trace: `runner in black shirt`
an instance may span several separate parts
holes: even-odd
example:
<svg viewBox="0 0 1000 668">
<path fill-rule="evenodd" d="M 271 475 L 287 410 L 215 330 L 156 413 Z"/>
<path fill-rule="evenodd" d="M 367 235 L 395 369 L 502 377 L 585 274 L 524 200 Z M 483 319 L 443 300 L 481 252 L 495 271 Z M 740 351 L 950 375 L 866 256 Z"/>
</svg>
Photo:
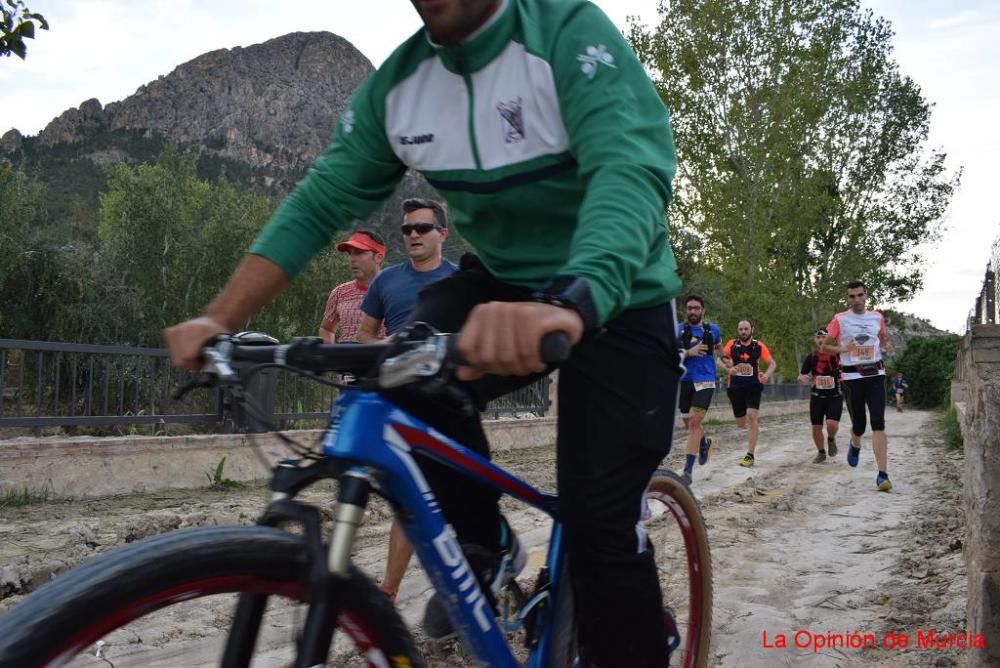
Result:
<svg viewBox="0 0 1000 668">
<path fill-rule="evenodd" d="M 835 456 L 837 452 L 836 439 L 843 407 L 843 400 L 840 384 L 840 355 L 819 352 L 828 333 L 825 329 L 820 329 L 815 334 L 816 350 L 803 360 L 799 381 L 812 385 L 810 400 L 810 417 L 813 441 L 818 451 L 813 463 L 823 463 L 828 456 Z M 823 444 L 823 424 L 825 418 L 827 428 L 826 451 Z"/>
</svg>

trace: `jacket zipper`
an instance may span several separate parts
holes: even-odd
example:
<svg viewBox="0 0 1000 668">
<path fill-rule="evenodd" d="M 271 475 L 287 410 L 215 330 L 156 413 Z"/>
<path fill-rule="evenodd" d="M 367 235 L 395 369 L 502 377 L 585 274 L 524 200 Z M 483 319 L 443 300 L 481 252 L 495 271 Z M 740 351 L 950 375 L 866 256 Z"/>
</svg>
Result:
<svg viewBox="0 0 1000 668">
<path fill-rule="evenodd" d="M 456 54 L 456 65 L 461 74 L 466 87 L 469 107 L 468 118 L 468 130 L 470 143 L 477 171 L 482 170 L 482 166 L 476 138 L 474 117 L 475 109 L 475 99 L 473 86 L 471 76 L 466 69 L 465 64 L 464 54 L 460 49 Z"/>
</svg>

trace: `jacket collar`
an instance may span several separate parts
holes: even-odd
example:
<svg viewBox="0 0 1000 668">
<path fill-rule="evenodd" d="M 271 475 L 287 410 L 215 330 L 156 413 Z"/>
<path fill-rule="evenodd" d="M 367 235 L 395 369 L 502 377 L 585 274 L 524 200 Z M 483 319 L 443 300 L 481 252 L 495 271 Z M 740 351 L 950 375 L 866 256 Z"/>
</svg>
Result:
<svg viewBox="0 0 1000 668">
<path fill-rule="evenodd" d="M 516 14 L 514 7 L 516 0 L 501 0 L 501 6 L 483 25 L 456 46 L 444 46 L 437 44 L 425 33 L 425 37 L 439 57 L 446 69 L 457 74 L 471 74 L 483 68 L 501 53 L 515 32 Z"/>
</svg>

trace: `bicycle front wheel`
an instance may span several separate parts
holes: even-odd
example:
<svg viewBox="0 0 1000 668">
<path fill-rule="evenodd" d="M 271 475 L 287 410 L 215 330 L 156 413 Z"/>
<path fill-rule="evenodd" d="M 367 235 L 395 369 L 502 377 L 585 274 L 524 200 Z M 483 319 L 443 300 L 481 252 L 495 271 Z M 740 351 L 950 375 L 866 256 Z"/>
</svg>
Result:
<svg viewBox="0 0 1000 668">
<path fill-rule="evenodd" d="M 653 547 L 665 605 L 676 623 L 681 645 L 671 655 L 671 664 L 689 668 L 706 666 L 710 645 L 712 608 L 712 572 L 707 531 L 699 506 L 689 487 L 673 472 L 659 469 L 652 478 L 647 490 L 643 526 Z"/>
<path fill-rule="evenodd" d="M 305 618 L 305 604 L 310 599 L 308 554 L 303 538 L 267 526 L 181 530 L 137 542 L 78 567 L 37 590 L 0 619 L 0 666 L 179 666 L 219 666 L 232 623 L 237 598 L 241 593 L 267 597 L 267 616 L 258 633 L 250 633 L 250 642 L 256 644 L 254 665 L 294 665 L 296 637 Z M 342 611 L 337 623 L 355 647 L 336 645 L 340 665 L 396 666 L 425 664 L 392 604 L 363 573 L 353 568 L 342 589 Z"/>
</svg>

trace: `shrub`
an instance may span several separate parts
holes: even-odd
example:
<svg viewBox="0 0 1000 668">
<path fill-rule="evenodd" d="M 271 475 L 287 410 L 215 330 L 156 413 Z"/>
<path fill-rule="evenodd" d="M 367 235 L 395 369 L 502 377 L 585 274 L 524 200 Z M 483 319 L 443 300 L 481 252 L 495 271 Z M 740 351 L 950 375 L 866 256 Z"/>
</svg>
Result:
<svg viewBox="0 0 1000 668">
<path fill-rule="evenodd" d="M 915 337 L 908 340 L 905 350 L 891 363 L 888 371 L 887 388 L 892 395 L 892 383 L 897 372 L 902 372 L 908 383 L 906 394 L 906 402 L 908 406 L 923 408 L 933 408 L 944 405 L 949 397 L 951 381 L 958 349 L 959 337 L 951 335 L 928 337 Z"/>
</svg>

